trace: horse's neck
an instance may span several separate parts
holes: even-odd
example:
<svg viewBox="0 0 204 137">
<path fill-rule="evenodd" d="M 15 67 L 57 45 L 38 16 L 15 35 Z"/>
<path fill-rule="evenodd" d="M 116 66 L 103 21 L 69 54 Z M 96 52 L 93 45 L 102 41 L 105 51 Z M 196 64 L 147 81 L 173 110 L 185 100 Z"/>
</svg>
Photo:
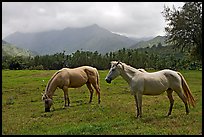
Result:
<svg viewBox="0 0 204 137">
<path fill-rule="evenodd" d="M 57 82 L 56 84 L 57 80 L 56 82 L 55 77 L 58 73 L 56 73 L 50 80 L 47 85 L 46 88 L 45 93 L 49 98 L 53 98 L 51 97 L 53 96 L 55 91 L 57 87 Z"/>
<path fill-rule="evenodd" d="M 51 99 L 52 97 L 53 96 L 55 91 L 57 88 L 56 86 L 55 86 L 51 86 L 48 91 L 50 91 L 48 93 L 50 94 L 48 95 Z"/>
<path fill-rule="evenodd" d="M 48 85 L 47 85 L 45 93 L 49 98 L 53 98 L 51 97 L 53 96 L 55 91 L 57 87 L 55 86 L 54 86 L 53 82 L 49 82 L 51 83 Z"/>
<path fill-rule="evenodd" d="M 138 70 L 132 67 L 125 64 L 124 63 L 124 68 L 121 72 L 121 76 L 130 84 L 131 79 L 138 73 L 140 73 Z"/>
</svg>

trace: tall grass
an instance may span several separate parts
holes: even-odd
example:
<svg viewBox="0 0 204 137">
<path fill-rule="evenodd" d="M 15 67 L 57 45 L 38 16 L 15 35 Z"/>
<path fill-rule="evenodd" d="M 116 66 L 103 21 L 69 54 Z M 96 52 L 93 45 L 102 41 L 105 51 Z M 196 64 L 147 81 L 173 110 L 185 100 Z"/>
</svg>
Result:
<svg viewBox="0 0 204 137">
<path fill-rule="evenodd" d="M 63 93 L 61 89 L 56 90 L 53 98 L 54 104 L 50 112 L 44 112 L 44 104 L 41 99 L 41 92 L 43 92 L 48 81 L 56 70 L 44 71 L 46 70 L 2 70 L 2 134 L 9 135 L 17 134 L 30 135 L 52 134 L 73 135 L 93 134 L 100 135 L 134 134 L 151 135 L 169 135 L 195 135 L 202 134 L 202 71 L 181 71 L 185 78 L 191 90 L 196 101 L 196 108 L 191 107 L 189 115 L 186 115 L 185 108 L 183 103 L 176 93 L 172 93 L 175 101 L 171 116 L 166 117 L 169 107 L 169 101 L 165 93 L 158 96 L 143 96 L 143 117 L 138 119 L 135 116 L 135 104 L 134 99 L 129 90 L 128 84 L 120 77 L 115 80 L 110 84 L 107 84 L 104 79 L 108 71 L 99 71 L 100 76 L 101 96 L 101 104 L 97 104 L 97 96 L 93 95 L 93 102 L 90 104 L 88 103 L 90 94 L 86 86 L 75 89 L 69 89 L 69 96 L 71 103 L 69 108 L 63 109 L 64 102 Z"/>
</svg>

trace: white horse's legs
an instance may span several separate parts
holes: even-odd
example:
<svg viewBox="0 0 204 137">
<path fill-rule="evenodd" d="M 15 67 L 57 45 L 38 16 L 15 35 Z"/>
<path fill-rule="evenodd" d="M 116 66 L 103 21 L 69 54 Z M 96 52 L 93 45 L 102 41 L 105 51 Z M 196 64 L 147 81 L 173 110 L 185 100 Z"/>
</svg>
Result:
<svg viewBox="0 0 204 137">
<path fill-rule="evenodd" d="M 174 102 L 174 100 L 172 94 L 173 90 L 171 89 L 167 89 L 167 95 L 169 99 L 170 103 L 170 108 L 169 109 L 168 116 L 171 115 L 172 110 Z"/>
<path fill-rule="evenodd" d="M 181 99 L 185 105 L 186 110 L 186 114 L 190 113 L 189 112 L 188 104 L 187 103 L 187 99 L 182 92 L 182 90 L 180 89 L 176 90 L 175 91 Z"/>
<path fill-rule="evenodd" d="M 134 95 L 135 100 L 136 112 L 137 116 L 136 114 L 137 118 L 139 115 L 139 111 L 138 113 L 139 109 L 138 104 L 138 100 L 136 95 Z"/>
<path fill-rule="evenodd" d="M 142 94 L 138 94 L 138 98 L 139 108 L 139 113 L 141 114 L 139 114 L 141 118 L 142 116 Z"/>
<path fill-rule="evenodd" d="M 70 101 L 68 95 L 68 89 L 65 85 L 63 88 L 64 93 L 64 97 L 65 103 L 64 107 L 68 107 L 70 103 Z M 68 104 L 67 106 L 67 102 L 68 100 Z"/>
<path fill-rule="evenodd" d="M 92 101 L 92 98 L 94 90 L 93 89 L 90 83 L 88 82 L 86 83 L 88 90 L 89 88 L 90 94 L 90 98 L 89 103 L 93 102 Z"/>
<path fill-rule="evenodd" d="M 138 116 L 142 117 L 142 94 L 136 93 L 136 95 L 134 95 L 136 105 L 135 103 L 136 106 L 137 112 L 137 117 L 140 117 Z"/>
</svg>

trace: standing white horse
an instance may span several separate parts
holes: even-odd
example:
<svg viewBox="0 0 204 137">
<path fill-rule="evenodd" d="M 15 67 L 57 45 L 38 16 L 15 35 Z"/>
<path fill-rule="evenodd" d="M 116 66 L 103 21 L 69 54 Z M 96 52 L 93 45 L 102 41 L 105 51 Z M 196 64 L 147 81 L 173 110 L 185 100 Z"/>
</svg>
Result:
<svg viewBox="0 0 204 137">
<path fill-rule="evenodd" d="M 157 72 L 149 73 L 145 71 L 140 69 L 140 70 L 134 68 L 121 62 L 113 61 L 111 63 L 111 67 L 108 74 L 105 79 L 107 83 L 111 83 L 111 81 L 115 79 L 117 76 L 121 75 L 123 79 L 125 79 L 129 85 L 131 90 L 131 94 L 134 95 L 137 111 L 137 117 L 140 116 L 141 118 L 142 114 L 142 95 L 159 95 L 164 92 L 167 91 L 167 95 L 169 99 L 170 103 L 170 107 L 169 109 L 168 116 L 171 115 L 172 109 L 174 102 L 173 95 L 172 97 L 172 92 L 175 91 L 184 103 L 185 105 L 187 115 L 189 112 L 188 103 L 192 105 L 194 108 L 195 104 L 195 101 L 189 88 L 186 81 L 182 75 L 181 73 L 175 71 L 169 70 L 162 70 Z M 182 91 L 183 89 L 184 93 L 183 95 Z"/>
</svg>

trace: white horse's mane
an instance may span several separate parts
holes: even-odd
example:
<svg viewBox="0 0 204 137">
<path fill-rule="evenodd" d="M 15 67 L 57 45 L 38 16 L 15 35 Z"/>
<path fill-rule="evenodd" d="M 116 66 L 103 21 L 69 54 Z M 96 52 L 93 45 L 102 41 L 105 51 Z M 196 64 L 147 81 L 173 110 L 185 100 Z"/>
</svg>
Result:
<svg viewBox="0 0 204 137">
<path fill-rule="evenodd" d="M 138 70 L 135 68 L 131 66 L 124 63 L 121 64 L 124 66 L 124 69 L 128 70 L 133 73 L 137 72 Z"/>
<path fill-rule="evenodd" d="M 126 64 L 127 63 L 120 62 L 119 65 L 120 63 L 123 67 L 125 71 L 129 71 L 131 73 L 135 73 L 139 71 L 140 72 L 147 72 L 143 69 L 145 71 L 141 71 L 131 66 Z M 116 64 L 119 62 L 115 61 L 112 61 L 111 64 Z"/>
</svg>

